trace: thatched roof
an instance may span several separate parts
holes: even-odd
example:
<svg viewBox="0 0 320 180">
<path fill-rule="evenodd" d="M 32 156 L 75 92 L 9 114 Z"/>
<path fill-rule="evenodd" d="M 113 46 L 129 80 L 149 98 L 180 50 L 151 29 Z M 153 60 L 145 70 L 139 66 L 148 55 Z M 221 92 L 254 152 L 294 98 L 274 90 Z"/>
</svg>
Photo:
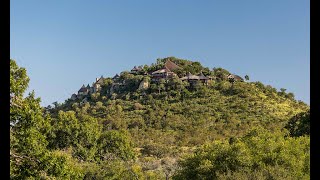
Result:
<svg viewBox="0 0 320 180">
<path fill-rule="evenodd" d="M 142 69 L 142 67 L 140 66 L 138 67 L 134 66 L 132 70 L 131 68 L 131 71 L 141 71 Z"/>
<path fill-rule="evenodd" d="M 120 77 L 117 73 L 113 78 L 114 79 L 116 79 Z"/>
<path fill-rule="evenodd" d="M 204 75 L 202 72 L 198 75 L 200 80 L 209 80 L 209 78 L 205 76 Z"/>
<path fill-rule="evenodd" d="M 180 68 L 180 67 L 171 61 L 169 60 L 167 60 L 164 66 L 166 68 L 170 70 L 171 71 L 175 69 Z"/>
<path fill-rule="evenodd" d="M 102 84 L 104 79 L 102 75 L 99 79 L 96 79 L 96 82 L 93 84 Z"/>
<path fill-rule="evenodd" d="M 84 83 L 83 85 L 79 90 L 78 92 L 86 92 L 88 90 L 85 86 Z"/>
<path fill-rule="evenodd" d="M 156 74 L 168 72 L 171 72 L 175 69 L 180 68 L 180 67 L 171 61 L 169 60 L 167 60 L 162 68 L 163 69 L 156 70 L 158 71 L 151 72 L 151 74 Z M 150 75 L 150 72 L 149 73 Z"/>
<path fill-rule="evenodd" d="M 235 80 L 242 81 L 243 81 L 245 80 L 241 77 L 237 75 L 234 75 Z"/>
</svg>

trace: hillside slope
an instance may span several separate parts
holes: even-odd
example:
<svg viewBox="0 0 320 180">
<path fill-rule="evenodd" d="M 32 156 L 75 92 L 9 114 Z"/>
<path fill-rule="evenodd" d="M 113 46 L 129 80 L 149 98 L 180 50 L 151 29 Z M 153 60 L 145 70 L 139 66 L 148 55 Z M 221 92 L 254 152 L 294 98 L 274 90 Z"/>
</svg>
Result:
<svg viewBox="0 0 320 180">
<path fill-rule="evenodd" d="M 69 99 L 63 104 L 49 110 L 54 118 L 59 111 L 73 111 L 79 119 L 84 114 L 96 119 L 103 131 L 118 130 L 124 130 L 128 133 L 140 157 L 152 157 L 161 158 L 169 156 L 176 157 L 185 153 L 189 153 L 196 147 L 208 142 L 242 136 L 254 127 L 260 126 L 271 131 L 281 130 L 292 116 L 308 110 L 309 106 L 300 101 L 295 101 L 293 93 L 287 93 L 283 90 L 279 92 L 270 85 L 266 86 L 259 82 L 253 82 L 231 79 L 227 78 L 230 74 L 227 70 L 220 68 L 209 69 L 196 62 L 169 57 L 157 60 L 156 64 L 140 66 L 140 72 L 122 72 L 118 78 L 105 78 L 100 91 L 74 100 Z M 168 60 L 177 64 L 180 68 L 173 71 L 179 76 L 156 81 L 152 81 L 152 73 L 146 73 L 161 69 Z M 192 85 L 180 79 L 190 72 L 192 75 L 201 73 L 208 77 L 212 77 L 211 81 L 206 84 L 198 83 Z M 147 83 L 147 88 L 141 88 L 141 82 Z M 121 86 L 115 87 L 120 82 Z"/>
<path fill-rule="evenodd" d="M 32 93 L 24 99 L 22 95 L 28 85 L 29 79 L 24 68 L 19 67 L 11 59 L 10 80 L 11 105 L 10 107 L 11 137 L 10 141 L 11 179 L 37 178 L 42 179 L 58 178 L 64 179 L 216 179 L 237 177 L 242 178 L 249 174 L 254 179 L 264 178 L 282 179 L 288 177 L 302 179 L 309 179 L 309 116 L 309 106 L 300 101 L 295 101 L 293 93 L 286 93 L 284 88 L 279 91 L 269 85 L 265 85 L 260 82 L 250 82 L 248 76 L 244 79 L 221 68 L 212 68 L 204 67 L 198 62 L 168 57 L 150 65 L 136 66 L 130 71 L 125 71 L 113 77 L 97 78 L 92 85 L 82 86 L 77 93 L 63 103 L 53 103 L 54 107 L 40 107 L 40 100 Z"/>
</svg>

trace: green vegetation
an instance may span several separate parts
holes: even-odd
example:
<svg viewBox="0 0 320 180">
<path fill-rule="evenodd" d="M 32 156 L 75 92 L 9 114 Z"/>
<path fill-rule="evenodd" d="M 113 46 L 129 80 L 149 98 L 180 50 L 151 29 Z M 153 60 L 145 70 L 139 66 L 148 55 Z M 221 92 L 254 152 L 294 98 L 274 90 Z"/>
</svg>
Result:
<svg viewBox="0 0 320 180">
<path fill-rule="evenodd" d="M 288 137 L 283 137 L 286 135 L 281 132 L 269 132 L 264 129 L 260 129 L 259 128 L 251 131 L 243 137 L 239 138 L 230 138 L 229 141 L 216 141 L 210 144 L 202 146 L 201 148 L 197 149 L 195 153 L 186 158 L 180 162 L 181 169 L 176 173 L 174 179 L 310 179 L 309 170 L 310 172 L 310 166 L 309 162 L 310 158 L 310 138 L 305 136 L 296 138 Z"/>
<path fill-rule="evenodd" d="M 246 82 L 228 79 L 229 72 L 222 68 L 212 68 L 204 67 L 198 62 L 169 57 L 157 60 L 156 64 L 142 66 L 142 70 L 136 73 L 121 72 L 118 79 L 105 78 L 100 91 L 81 98 L 68 99 L 63 103 L 53 103 L 54 107 L 40 107 L 40 101 L 33 92 L 24 98 L 23 94 L 28 86 L 29 79 L 24 68 L 18 67 L 14 60 L 10 60 L 10 90 L 11 104 L 10 108 L 11 138 L 10 158 L 11 162 L 11 179 L 37 178 L 48 179 L 56 178 L 61 179 L 309 179 L 310 118 L 309 106 L 300 101 L 295 101 L 293 93 L 287 93 L 285 89 L 278 91 L 270 85 L 265 85 L 260 82 L 249 82 L 249 76 L 245 76 Z M 154 82 L 148 73 L 161 69 L 168 59 L 181 67 L 173 71 L 179 76 Z M 195 74 L 201 73 L 212 78 L 207 84 L 198 82 L 191 85 L 177 77 L 185 76 L 188 72 Z M 139 88 L 141 81 L 149 84 L 148 88 Z"/>
<path fill-rule="evenodd" d="M 290 135 L 293 136 L 298 137 L 296 136 L 310 135 L 310 110 L 309 110 L 305 112 L 302 112 L 291 118 L 285 127 L 286 128 L 290 131 Z"/>
</svg>

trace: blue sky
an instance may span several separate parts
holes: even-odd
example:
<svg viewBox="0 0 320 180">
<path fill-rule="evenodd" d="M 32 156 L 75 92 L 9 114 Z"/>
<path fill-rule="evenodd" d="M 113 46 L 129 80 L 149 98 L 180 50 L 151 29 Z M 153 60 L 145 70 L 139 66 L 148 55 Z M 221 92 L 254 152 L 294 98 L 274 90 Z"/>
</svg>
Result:
<svg viewBox="0 0 320 180">
<path fill-rule="evenodd" d="M 265 1 L 249 0 L 203 0 L 199 1 L 165 0 L 157 1 L 139 0 L 135 1 L 111 0 L 100 1 L 68 0 L 43 1 L 37 0 L 11 0 L 10 17 L 10 40 L 11 58 L 15 59 L 19 66 L 25 67 L 31 80 L 29 86 L 29 91 L 35 90 L 37 96 L 41 97 L 43 106 L 48 105 L 55 101 L 62 102 L 76 92 L 84 84 L 92 84 L 96 77 L 110 77 L 125 70 L 129 70 L 135 65 L 151 64 L 158 58 L 173 56 L 180 58 L 198 61 L 211 68 L 216 67 L 221 67 L 241 76 L 248 74 L 251 81 L 257 81 L 274 86 L 278 89 L 286 88 L 288 92 L 293 92 L 297 99 L 310 103 L 310 2 L 305 0 L 269 0 Z"/>
</svg>

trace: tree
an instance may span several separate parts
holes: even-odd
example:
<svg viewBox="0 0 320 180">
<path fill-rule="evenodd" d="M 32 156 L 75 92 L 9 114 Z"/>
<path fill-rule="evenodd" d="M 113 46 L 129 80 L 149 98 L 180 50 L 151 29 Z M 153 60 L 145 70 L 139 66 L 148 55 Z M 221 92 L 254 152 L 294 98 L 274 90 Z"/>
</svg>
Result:
<svg viewBox="0 0 320 180">
<path fill-rule="evenodd" d="M 86 161 L 90 160 L 90 161 L 94 160 L 98 147 L 98 146 L 97 142 L 101 135 L 102 131 L 102 126 L 99 124 L 98 119 L 88 115 L 80 115 L 79 120 L 80 129 L 79 130 L 77 139 L 73 142 L 76 142 L 76 148 L 74 148 L 75 153 L 74 153 L 78 158 L 79 159 Z"/>
<path fill-rule="evenodd" d="M 285 127 L 285 128 L 289 130 L 291 136 L 296 137 L 306 135 L 310 135 L 310 110 L 304 112 L 302 112 L 292 117 L 288 122 Z"/>
<path fill-rule="evenodd" d="M 232 173 L 236 173 L 240 174 L 246 172 L 246 176 L 250 179 L 308 179 L 310 175 L 310 161 L 309 163 L 310 155 L 310 137 L 305 137 L 295 138 L 289 137 L 285 137 L 283 132 L 270 132 L 261 128 L 255 128 L 247 133 L 245 136 L 229 141 L 216 141 L 210 144 L 205 144 L 192 155 L 181 161 L 179 164 L 181 168 L 175 175 L 173 179 L 220 179 L 219 177 L 223 176 L 232 177 Z M 227 174 L 231 172 L 231 176 Z"/>
<path fill-rule="evenodd" d="M 287 94 L 286 97 L 292 100 L 294 100 L 295 95 L 291 92 Z"/>
<path fill-rule="evenodd" d="M 28 86 L 29 79 L 24 68 L 20 68 L 15 61 L 10 59 L 10 95 L 11 99 L 10 110 L 10 125 L 11 123 L 10 132 L 10 179 L 36 179 L 58 177 L 65 177 L 73 173 L 73 169 L 69 166 L 69 171 L 65 173 L 59 173 L 62 167 L 64 167 L 66 162 L 66 157 L 57 157 L 47 149 L 48 142 L 46 137 L 50 135 L 52 128 L 50 124 L 51 119 L 49 115 L 44 113 L 44 108 L 41 108 L 40 103 L 40 98 L 35 98 L 35 93 L 31 92 L 28 96 L 24 98 L 23 94 Z"/>
<path fill-rule="evenodd" d="M 132 143 L 128 135 L 125 131 L 120 131 L 110 130 L 112 131 L 107 131 L 103 133 L 100 137 L 98 141 L 99 148 L 98 149 L 98 157 L 102 158 L 103 159 L 109 159 L 113 155 L 124 160 L 127 160 L 135 158 L 135 156 L 134 152 L 132 148 Z"/>
<path fill-rule="evenodd" d="M 230 74 L 229 71 L 226 70 L 222 68 L 213 68 L 213 73 L 215 77 L 216 77 L 218 81 L 222 81 L 227 80 L 227 75 Z"/>
<path fill-rule="evenodd" d="M 245 75 L 245 80 L 248 81 L 249 81 L 249 76 L 247 75 Z"/>
<path fill-rule="evenodd" d="M 46 130 L 50 130 L 50 126 L 48 120 L 42 117 L 43 114 L 40 105 L 40 98 L 35 98 L 34 92 L 30 93 L 28 97 L 24 98 L 20 96 L 16 97 L 19 101 L 14 100 L 13 103 L 14 105 L 10 106 L 10 121 L 12 125 L 10 129 L 10 148 L 11 174 L 11 178 L 15 179 L 19 179 L 29 177 L 35 177 L 40 176 L 39 171 L 43 170 L 40 165 L 41 163 L 40 159 L 45 158 L 48 154 L 46 147 L 48 143 L 45 137 Z M 29 167 L 27 169 L 22 167 Z"/>
<path fill-rule="evenodd" d="M 40 106 L 40 98 L 35 98 L 34 92 L 30 93 L 26 98 L 23 98 L 23 94 L 28 86 L 29 79 L 24 68 L 19 67 L 14 60 L 10 60 L 10 95 L 11 99 L 10 112 L 10 125 L 11 123 L 10 132 L 10 168 L 11 166 L 10 175 L 12 179 L 24 178 L 32 176 L 39 176 L 39 170 L 42 170 L 39 166 L 40 162 L 39 159 L 44 157 L 47 153 L 46 148 L 47 142 L 44 135 L 42 133 L 46 127 L 49 127 L 48 121 L 42 117 L 42 110 Z M 31 167 L 27 169 L 22 167 L 27 167 Z M 34 170 L 30 169 L 34 167 Z"/>
<path fill-rule="evenodd" d="M 113 82 L 114 81 L 110 78 L 105 78 L 103 81 L 103 86 L 110 86 Z"/>
<path fill-rule="evenodd" d="M 11 97 L 21 97 L 25 91 L 28 87 L 28 84 L 30 80 L 26 73 L 26 69 L 24 68 L 19 67 L 14 60 L 10 59 L 10 93 Z"/>
<path fill-rule="evenodd" d="M 281 96 L 286 96 L 286 90 L 288 90 L 284 88 L 280 88 L 280 92 L 277 93 Z"/>
<path fill-rule="evenodd" d="M 52 103 L 54 106 L 54 108 L 58 108 L 61 104 L 56 101 Z"/>
<path fill-rule="evenodd" d="M 57 118 L 54 118 L 53 123 L 52 122 L 54 135 L 55 136 L 51 137 L 50 143 L 50 147 L 53 148 L 61 148 L 59 149 L 67 148 L 71 146 L 75 146 L 76 144 L 79 133 L 80 126 L 78 118 L 76 116 L 74 111 L 69 111 L 63 112 L 65 111 L 59 110 Z"/>
</svg>

